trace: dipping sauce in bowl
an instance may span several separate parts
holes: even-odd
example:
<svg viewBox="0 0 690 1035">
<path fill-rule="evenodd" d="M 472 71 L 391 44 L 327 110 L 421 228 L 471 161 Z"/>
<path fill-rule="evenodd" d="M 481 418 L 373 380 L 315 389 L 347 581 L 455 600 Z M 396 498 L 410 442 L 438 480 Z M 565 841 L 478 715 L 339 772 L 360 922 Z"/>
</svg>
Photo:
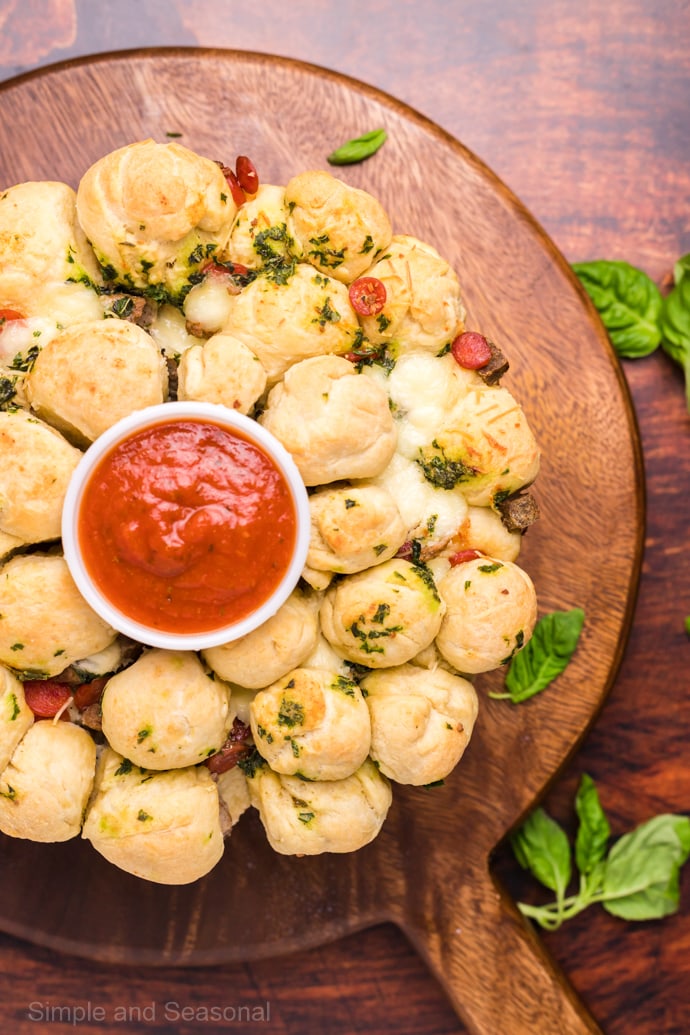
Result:
<svg viewBox="0 0 690 1035">
<path fill-rule="evenodd" d="M 235 639 L 263 623 L 283 603 L 296 584 L 305 561 L 309 535 L 309 512 L 306 491 L 293 460 L 280 444 L 256 422 L 224 407 L 187 402 L 164 404 L 136 412 L 109 429 L 87 451 L 72 477 L 63 512 L 63 549 L 76 584 L 91 606 L 113 627 L 146 644 L 177 649 L 200 649 Z"/>
</svg>

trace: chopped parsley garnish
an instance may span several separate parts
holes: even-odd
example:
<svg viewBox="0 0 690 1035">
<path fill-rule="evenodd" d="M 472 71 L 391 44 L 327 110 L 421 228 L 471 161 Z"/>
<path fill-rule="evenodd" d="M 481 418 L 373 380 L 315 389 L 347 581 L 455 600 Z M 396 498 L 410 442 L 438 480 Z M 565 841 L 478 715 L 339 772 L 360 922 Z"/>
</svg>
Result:
<svg viewBox="0 0 690 1035">
<path fill-rule="evenodd" d="M 248 754 L 238 760 L 237 765 L 247 777 L 251 779 L 255 776 L 257 770 L 266 765 L 266 761 L 261 755 L 255 747 Z"/>
<path fill-rule="evenodd" d="M 352 698 L 356 697 L 357 685 L 354 681 L 342 675 L 337 675 L 331 683 L 331 689 L 339 691 Z"/>
<path fill-rule="evenodd" d="M 295 726 L 302 725 L 304 721 L 304 705 L 299 702 L 283 697 L 280 704 L 277 719 L 279 725 L 291 728 Z"/>
<path fill-rule="evenodd" d="M 330 239 L 328 234 L 323 234 L 318 237 L 310 238 L 309 243 L 315 246 L 307 253 L 316 259 L 320 265 L 329 268 L 336 268 L 344 262 L 345 254 L 345 248 L 339 249 L 328 248 L 324 246 L 328 244 Z"/>
<path fill-rule="evenodd" d="M 25 356 L 21 353 L 17 353 L 10 364 L 10 369 L 25 372 L 31 371 L 33 367 L 40 350 L 39 345 L 32 345 L 27 351 Z"/>
<path fill-rule="evenodd" d="M 431 447 L 437 451 L 429 455 L 420 449 L 420 457 L 416 458 L 416 462 L 420 466 L 427 481 L 436 487 L 451 490 L 459 484 L 468 481 L 473 475 L 475 471 L 460 460 L 452 460 L 447 457 L 442 447 L 434 440 Z"/>
</svg>

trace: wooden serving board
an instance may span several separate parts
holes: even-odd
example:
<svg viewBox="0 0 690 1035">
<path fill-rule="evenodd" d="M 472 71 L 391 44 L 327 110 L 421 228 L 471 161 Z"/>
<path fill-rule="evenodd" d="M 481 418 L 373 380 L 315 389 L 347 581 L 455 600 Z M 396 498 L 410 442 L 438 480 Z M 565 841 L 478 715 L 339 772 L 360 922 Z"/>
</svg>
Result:
<svg viewBox="0 0 690 1035">
<path fill-rule="evenodd" d="M 87 166 L 109 150 L 148 136 L 164 142 L 172 133 L 191 148 L 232 165 L 237 154 L 251 155 L 264 182 L 283 183 L 300 170 L 326 167 L 326 156 L 337 144 L 383 125 L 390 138 L 374 159 L 336 171 L 342 179 L 379 197 L 397 230 L 432 243 L 460 274 L 471 328 L 482 330 L 508 354 L 512 367 L 504 383 L 522 401 L 545 454 L 536 489 L 543 517 L 527 534 L 520 560 L 537 585 L 541 612 L 582 605 L 587 616 L 577 657 L 550 690 L 518 707 L 485 696 L 502 685 L 502 672 L 479 678 L 480 716 L 470 750 L 445 785 L 432 789 L 395 788 L 393 807 L 380 838 L 356 855 L 295 859 L 272 854 L 254 813 L 243 817 L 215 871 L 195 885 L 171 889 L 139 881 L 105 863 L 85 842 L 49 846 L 1 838 L 0 929 L 44 946 L 109 962 L 194 965 L 248 960 L 299 951 L 380 921 L 395 921 L 424 955 L 472 1035 L 582 1035 L 599 1030 L 547 955 L 542 943 L 489 874 L 492 850 L 535 804 L 571 756 L 605 700 L 626 645 L 639 573 L 644 523 L 643 477 L 635 419 L 621 371 L 597 317 L 557 249 L 509 190 L 461 144 L 416 112 L 370 87 L 316 67 L 265 55 L 217 50 L 164 49 L 126 52 L 58 65 L 12 81 L 0 89 L 0 188 L 28 179 L 60 179 L 75 186 Z M 52 878 L 42 884 L 34 874 L 47 872 Z"/>
</svg>

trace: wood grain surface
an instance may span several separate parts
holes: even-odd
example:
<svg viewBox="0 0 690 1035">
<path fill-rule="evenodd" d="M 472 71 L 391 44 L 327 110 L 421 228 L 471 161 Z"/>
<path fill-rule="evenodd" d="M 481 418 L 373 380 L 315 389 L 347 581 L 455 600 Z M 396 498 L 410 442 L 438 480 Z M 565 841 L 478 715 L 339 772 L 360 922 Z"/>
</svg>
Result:
<svg viewBox="0 0 690 1035">
<path fill-rule="evenodd" d="M 490 164 L 540 220 L 569 260 L 623 256 L 662 280 L 677 256 L 688 249 L 688 142 L 684 130 L 688 96 L 687 6 L 662 2 L 653 13 L 638 3 L 622 2 L 604 15 L 595 5 L 501 4 L 479 11 L 464 5 L 429 3 L 420 18 L 412 4 L 351 4 L 348 17 L 315 5 L 293 4 L 288 13 L 270 2 L 239 17 L 208 3 L 126 4 L 97 20 L 93 4 L 0 4 L 0 26 L 6 75 L 58 58 L 132 45 L 198 44 L 270 51 L 329 66 L 384 88 L 430 116 Z M 420 956 L 390 923 L 353 934 L 325 947 L 274 959 L 189 970 L 174 965 L 151 973 L 126 962 L 108 965 L 62 956 L 6 937 L 1 940 L 4 1024 L 18 1031 L 69 1031 L 77 1020 L 82 1031 L 201 1031 L 263 1027 L 273 1032 L 464 1032 L 454 1010 L 464 1006 L 471 1024 L 472 1003 L 450 1002 L 420 959 L 421 954 L 439 972 L 438 933 L 447 924 L 460 931 L 467 890 L 443 881 L 432 889 L 437 931 L 406 929 Z M 658 811 L 688 811 L 690 777 L 683 725 L 687 651 L 682 619 L 690 610 L 685 520 L 690 449 L 679 373 L 660 355 L 624 366 L 640 424 L 648 484 L 647 541 L 635 623 L 618 676 L 598 721 L 545 801 L 557 816 L 572 826 L 572 795 L 582 770 L 595 776 L 617 835 Z M 555 957 L 604 1032 L 679 1035 L 690 1028 L 687 986 L 690 937 L 686 891 L 679 916 L 635 927 L 594 912 L 583 914 L 555 935 L 529 939 Z M 541 990 L 524 981 L 515 960 L 503 950 L 496 987 L 509 988 L 505 999 L 532 1004 L 531 1030 L 542 1031 Z M 74 913 L 59 908 L 61 884 L 50 885 L 51 866 L 36 853 L 29 868 L 36 878 L 35 897 L 59 919 L 67 940 L 75 924 Z M 598 483 L 583 493 L 594 554 L 604 542 L 615 550 L 615 527 L 597 528 Z M 537 894 L 502 849 L 494 870 L 515 899 Z M 394 912 L 386 900 L 367 903 L 356 883 L 341 889 L 358 903 L 364 923 Z M 511 909 L 478 881 L 479 899 L 484 909 Z M 328 133 L 329 111 L 323 104 L 312 132 Z M 198 109 L 222 124 L 223 111 L 211 110 L 201 95 Z M 488 978 L 465 968 L 463 979 L 480 987 Z M 396 870 L 386 873 L 393 899 L 400 882 Z M 241 1007 L 255 1010 L 254 1021 L 231 1015 Z M 215 1023 L 203 1012 L 214 1006 L 226 1014 Z M 418 837 L 429 843 L 435 833 L 419 823 Z M 434 169 L 434 190 L 443 189 L 443 170 Z M 419 881 L 418 895 L 432 894 L 431 884 Z M 88 890 L 81 873 L 74 874 L 78 888 Z M 87 153 L 94 141 L 74 140 Z M 598 569 L 590 584 L 606 582 Z M 11 161 L 21 161 L 19 139 Z"/>
</svg>

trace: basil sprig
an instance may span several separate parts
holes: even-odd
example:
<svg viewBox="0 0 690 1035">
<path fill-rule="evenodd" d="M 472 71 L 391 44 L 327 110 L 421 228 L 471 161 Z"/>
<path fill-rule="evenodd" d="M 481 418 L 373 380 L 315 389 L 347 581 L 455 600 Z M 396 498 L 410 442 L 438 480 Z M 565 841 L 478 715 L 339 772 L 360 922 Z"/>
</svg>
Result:
<svg viewBox="0 0 690 1035">
<path fill-rule="evenodd" d="M 596 307 L 617 353 L 623 358 L 639 358 L 650 354 L 660 345 L 663 351 L 682 367 L 684 376 L 687 409 L 690 413 L 690 254 L 681 257 L 675 262 L 673 272 L 674 286 L 664 297 L 652 280 L 641 270 L 622 261 L 600 260 L 573 264 L 573 269 Z"/>
<path fill-rule="evenodd" d="M 576 835 L 574 855 L 568 838 L 562 827 L 541 808 L 535 810 L 510 840 L 517 862 L 555 895 L 555 900 L 545 905 L 517 904 L 522 913 L 547 930 L 555 930 L 564 922 L 597 902 L 612 915 L 631 921 L 658 919 L 676 912 L 680 903 L 679 880 L 680 870 L 690 854 L 690 818 L 684 815 L 660 814 L 620 837 L 609 849 L 610 827 L 593 780 L 583 773 L 576 797 L 575 806 L 579 822 Z M 578 874 L 577 890 L 567 894 L 573 875 L 573 860 Z"/>
<path fill-rule="evenodd" d="M 662 349 L 683 368 L 685 383 L 686 405 L 690 413 L 690 256 L 684 256 L 674 266 L 674 286 L 664 300 L 661 317 Z"/>
<path fill-rule="evenodd" d="M 574 608 L 568 611 L 557 611 L 544 615 L 536 624 L 531 638 L 520 652 L 513 657 L 505 679 L 506 693 L 489 692 L 489 696 L 498 699 L 508 699 L 515 704 L 521 703 L 543 690 L 563 672 L 575 652 L 584 623 L 585 614 L 581 608 Z"/>
<path fill-rule="evenodd" d="M 619 355 L 628 358 L 638 358 L 649 354 L 657 348 L 661 339 L 659 322 L 662 305 L 662 296 L 656 284 L 642 271 L 623 261 L 597 260 L 574 264 L 573 269 L 598 310 L 613 345 Z"/>
<path fill-rule="evenodd" d="M 380 128 L 364 134 L 345 143 L 332 152 L 327 158 L 328 163 L 332 165 L 341 165 L 354 164 L 360 162 L 376 153 L 386 140 L 388 135 L 384 129 Z"/>
</svg>

